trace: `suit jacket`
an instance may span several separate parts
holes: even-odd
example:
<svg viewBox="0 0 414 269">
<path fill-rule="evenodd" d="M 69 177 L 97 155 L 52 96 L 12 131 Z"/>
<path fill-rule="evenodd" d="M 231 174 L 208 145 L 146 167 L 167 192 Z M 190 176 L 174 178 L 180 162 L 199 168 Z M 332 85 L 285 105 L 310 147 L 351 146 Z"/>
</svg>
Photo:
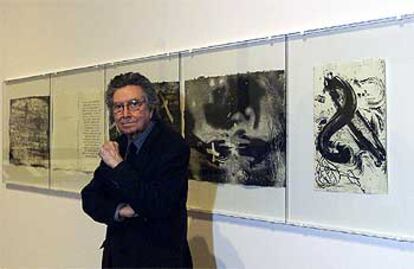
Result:
<svg viewBox="0 0 414 269">
<path fill-rule="evenodd" d="M 186 206 L 188 185 L 187 176 L 187 170 L 189 159 L 189 148 L 185 143 L 181 136 L 161 122 L 157 122 L 142 146 L 138 154 L 130 152 L 127 158 L 113 169 L 102 162 L 95 171 L 93 179 L 81 192 L 83 210 L 94 220 L 107 225 L 106 239 L 103 244 L 104 248 L 102 266 L 107 268 L 114 267 L 118 268 L 183 267 L 192 267 L 192 262 L 187 240 L 187 215 Z M 139 216 L 118 222 L 114 219 L 116 208 L 121 203 L 129 204 Z M 123 135 L 116 141 L 119 143 L 121 156 L 125 154 L 127 143 L 127 137 Z"/>
</svg>

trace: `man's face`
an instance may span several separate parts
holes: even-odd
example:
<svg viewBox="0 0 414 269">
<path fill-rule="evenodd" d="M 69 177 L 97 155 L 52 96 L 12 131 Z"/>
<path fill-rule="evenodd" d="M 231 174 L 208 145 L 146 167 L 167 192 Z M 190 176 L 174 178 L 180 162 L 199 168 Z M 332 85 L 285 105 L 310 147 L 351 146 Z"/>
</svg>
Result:
<svg viewBox="0 0 414 269">
<path fill-rule="evenodd" d="M 132 85 L 127 85 L 127 86 L 120 88 L 116 90 L 113 96 L 113 104 L 114 104 L 112 112 L 114 117 L 115 122 L 120 132 L 124 134 L 131 135 L 141 132 L 147 128 L 150 122 L 153 112 L 149 110 L 148 104 L 143 90 L 140 86 Z"/>
</svg>

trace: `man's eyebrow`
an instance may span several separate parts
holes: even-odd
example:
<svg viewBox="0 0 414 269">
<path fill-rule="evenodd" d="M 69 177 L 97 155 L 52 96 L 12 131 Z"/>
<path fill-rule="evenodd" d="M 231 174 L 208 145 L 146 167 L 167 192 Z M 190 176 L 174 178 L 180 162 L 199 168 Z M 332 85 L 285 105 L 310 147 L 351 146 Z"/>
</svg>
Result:
<svg viewBox="0 0 414 269">
<path fill-rule="evenodd" d="M 138 101 L 142 101 L 142 99 L 146 99 L 144 97 L 140 98 L 136 97 L 137 98 L 133 98 L 123 101 L 118 101 L 120 102 L 113 101 L 114 104 L 119 103 L 123 103 L 135 100 Z"/>
</svg>

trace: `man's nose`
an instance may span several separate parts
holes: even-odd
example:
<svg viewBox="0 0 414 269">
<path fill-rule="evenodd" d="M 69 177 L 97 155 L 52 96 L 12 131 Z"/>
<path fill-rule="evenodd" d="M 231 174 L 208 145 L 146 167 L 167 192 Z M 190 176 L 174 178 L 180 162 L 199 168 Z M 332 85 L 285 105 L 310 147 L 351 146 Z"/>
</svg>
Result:
<svg viewBox="0 0 414 269">
<path fill-rule="evenodd" d="M 128 116 L 130 112 L 129 113 L 128 105 L 126 104 L 123 105 L 122 115 L 123 117 L 127 117 Z"/>
</svg>

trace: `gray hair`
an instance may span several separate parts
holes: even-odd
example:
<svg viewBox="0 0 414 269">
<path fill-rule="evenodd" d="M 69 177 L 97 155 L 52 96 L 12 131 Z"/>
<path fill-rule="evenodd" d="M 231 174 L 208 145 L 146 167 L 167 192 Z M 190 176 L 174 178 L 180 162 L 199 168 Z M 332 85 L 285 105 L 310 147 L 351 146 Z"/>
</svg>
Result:
<svg viewBox="0 0 414 269">
<path fill-rule="evenodd" d="M 117 90 L 123 87 L 130 85 L 140 86 L 144 92 L 144 97 L 147 103 L 150 110 L 156 113 L 158 109 L 159 101 L 157 94 L 153 85 L 149 79 L 137 72 L 129 72 L 127 73 L 123 73 L 118 75 L 111 79 L 107 87 L 105 94 L 105 102 L 109 110 L 111 110 L 113 105 L 113 96 L 116 91 Z"/>
</svg>

